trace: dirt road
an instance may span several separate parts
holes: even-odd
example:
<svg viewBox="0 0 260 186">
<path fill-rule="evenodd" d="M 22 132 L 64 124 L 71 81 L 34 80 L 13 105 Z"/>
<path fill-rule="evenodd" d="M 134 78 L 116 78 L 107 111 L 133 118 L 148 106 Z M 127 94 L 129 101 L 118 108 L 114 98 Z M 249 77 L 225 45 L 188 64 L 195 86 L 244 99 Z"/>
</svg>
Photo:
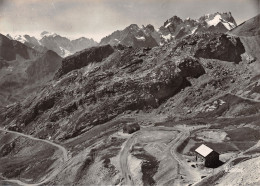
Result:
<svg viewBox="0 0 260 186">
<path fill-rule="evenodd" d="M 231 93 L 228 93 L 232 95 L 240 98 L 246 100 L 258 103 L 260 103 L 260 101 L 258 100 L 245 97 L 235 94 Z"/>
<path fill-rule="evenodd" d="M 149 127 L 137 132 L 127 140 L 120 154 L 120 164 L 122 173 L 124 180 L 124 184 L 127 185 L 135 185 L 132 178 L 131 173 L 128 166 L 127 157 L 128 157 L 130 152 L 129 152 L 137 137 L 140 136 L 144 135 L 144 132 L 151 131 L 177 131 L 179 132 L 178 136 L 169 143 L 167 150 L 168 156 L 171 157 L 176 160 L 179 164 L 185 171 L 191 182 L 196 182 L 201 179 L 200 174 L 197 172 L 191 169 L 191 168 L 181 156 L 177 151 L 178 146 L 182 144 L 185 139 L 189 137 L 190 133 L 182 130 L 180 129 L 176 129 L 169 127 Z"/>
<path fill-rule="evenodd" d="M 128 162 L 128 158 L 129 152 L 131 148 L 135 141 L 136 136 L 137 136 L 142 132 L 137 132 L 127 140 L 120 154 L 120 165 L 122 173 L 124 180 L 125 185 L 134 185 L 131 175 L 131 173 L 129 169 Z"/>
<path fill-rule="evenodd" d="M 180 131 L 180 135 L 173 141 L 171 142 L 171 146 L 169 150 L 169 154 L 179 163 L 180 167 L 181 167 L 185 170 L 185 174 L 187 174 L 187 178 L 189 178 L 189 181 L 194 183 L 200 180 L 201 178 L 201 177 L 200 173 L 195 170 L 193 170 L 181 156 L 177 151 L 177 149 L 190 135 L 190 133 L 185 131 Z"/>
<path fill-rule="evenodd" d="M 68 152 L 64 147 L 60 145 L 47 140 L 35 138 L 35 137 L 21 133 L 13 131 L 10 131 L 0 128 L 0 131 L 14 134 L 28 138 L 32 140 L 39 141 L 43 142 L 56 147 L 60 150 L 62 151 L 63 155 L 61 158 L 63 163 L 67 162 L 69 158 L 68 157 Z M 4 180 L 2 181 L 9 182 L 24 186 L 37 186 L 45 183 L 49 181 L 54 177 L 61 171 L 64 166 L 64 164 L 59 166 L 47 177 L 47 178 L 42 181 L 38 183 L 31 184 L 25 183 L 19 180 Z M 1 180 L 0 183 L 1 185 Z"/>
</svg>

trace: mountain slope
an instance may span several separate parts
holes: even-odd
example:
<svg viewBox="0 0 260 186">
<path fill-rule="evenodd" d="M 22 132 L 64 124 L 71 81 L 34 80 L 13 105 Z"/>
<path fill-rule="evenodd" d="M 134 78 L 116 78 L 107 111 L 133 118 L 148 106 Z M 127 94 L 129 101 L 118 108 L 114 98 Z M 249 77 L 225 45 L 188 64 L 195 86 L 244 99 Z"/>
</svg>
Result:
<svg viewBox="0 0 260 186">
<path fill-rule="evenodd" d="M 242 23 L 235 28 L 229 31 L 228 33 L 238 36 L 243 36 L 247 37 L 260 35 L 260 14 L 258 14 L 258 15 Z"/>
<path fill-rule="evenodd" d="M 258 15 L 246 21 L 235 28 L 229 31 L 228 34 L 232 35 L 239 36 L 245 47 L 247 54 L 245 57 L 251 59 L 251 61 L 258 61 L 258 64 L 260 64 L 260 19 L 260 14 L 258 14 Z M 256 71 L 259 72 L 260 72 L 260 65 L 256 66 L 255 67 Z"/>
<path fill-rule="evenodd" d="M 39 87 L 51 79 L 52 79 L 54 74 L 61 64 L 61 57 L 52 51 L 48 51 L 41 53 L 17 41 L 8 39 L 8 38 L 0 34 L 0 39 L 1 43 L 0 48 L 0 97 L 0 101 L 1 105 L 6 105 L 14 102 L 26 97 L 28 93 L 32 92 L 38 87 Z"/>
</svg>

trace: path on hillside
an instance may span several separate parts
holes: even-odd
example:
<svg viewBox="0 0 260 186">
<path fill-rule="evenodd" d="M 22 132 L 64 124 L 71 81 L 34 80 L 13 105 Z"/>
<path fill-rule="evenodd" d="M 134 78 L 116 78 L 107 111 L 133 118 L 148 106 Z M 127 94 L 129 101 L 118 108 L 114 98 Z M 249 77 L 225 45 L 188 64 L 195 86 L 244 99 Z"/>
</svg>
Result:
<svg viewBox="0 0 260 186">
<path fill-rule="evenodd" d="M 60 150 L 61 150 L 63 154 L 62 161 L 63 162 L 67 162 L 68 160 L 68 152 L 64 147 L 60 145 L 47 140 L 36 138 L 30 135 L 27 135 L 19 132 L 6 130 L 1 128 L 0 127 L 0 131 L 9 133 L 14 134 L 28 138 L 32 140 L 39 141 L 43 142 L 56 147 Z M 21 182 L 23 181 L 13 179 L 3 180 L 2 181 L 8 182 L 15 183 L 19 185 L 26 186 L 37 186 L 45 183 L 49 181 L 54 177 L 61 171 L 64 166 L 64 163 L 62 166 L 58 166 L 46 179 L 38 183 L 29 184 L 27 183 Z"/>
<path fill-rule="evenodd" d="M 181 167 L 185 170 L 188 175 L 186 176 L 188 177 L 194 182 L 196 182 L 201 179 L 200 175 L 196 170 L 192 170 L 191 168 L 181 156 L 177 151 L 177 148 L 189 137 L 190 133 L 185 131 L 181 129 L 177 129 L 170 127 L 147 127 L 149 128 L 145 128 L 142 130 L 137 132 L 130 137 L 126 142 L 120 154 L 120 165 L 122 173 L 122 175 L 124 179 L 124 184 L 127 185 L 134 185 L 134 184 L 128 164 L 128 157 L 132 146 L 135 142 L 137 136 L 142 135 L 143 135 L 143 132 L 152 131 L 176 131 L 180 132 L 176 137 L 176 138 L 172 140 L 168 146 L 167 151 L 168 155 L 177 161 Z"/>
<path fill-rule="evenodd" d="M 170 148 L 168 152 L 179 164 L 185 171 L 185 173 L 188 179 L 190 179 L 190 181 L 194 183 L 195 182 L 199 181 L 201 178 L 201 176 L 199 172 L 191 168 L 192 167 L 188 164 L 187 163 L 177 151 L 177 148 L 190 136 L 190 132 L 182 131 L 180 131 L 180 135 L 175 140 L 171 142 Z"/>
<path fill-rule="evenodd" d="M 230 92 L 228 93 L 232 95 L 240 98 L 246 100 L 258 103 L 260 103 L 260 100 L 257 100 L 245 97 L 235 94 L 234 94 Z"/>
<path fill-rule="evenodd" d="M 137 132 L 127 140 L 120 154 L 120 165 L 122 173 L 122 177 L 123 175 L 125 185 L 134 185 L 129 168 L 128 164 L 128 160 L 129 152 L 131 148 L 134 143 L 136 136 L 138 136 L 140 132 Z"/>
</svg>

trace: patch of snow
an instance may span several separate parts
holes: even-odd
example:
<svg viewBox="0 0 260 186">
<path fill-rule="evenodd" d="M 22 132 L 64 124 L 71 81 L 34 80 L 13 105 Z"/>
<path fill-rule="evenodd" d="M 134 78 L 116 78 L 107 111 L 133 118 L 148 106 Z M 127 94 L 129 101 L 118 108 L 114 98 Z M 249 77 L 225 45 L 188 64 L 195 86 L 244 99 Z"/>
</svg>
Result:
<svg viewBox="0 0 260 186">
<path fill-rule="evenodd" d="M 145 41 L 145 37 L 141 36 L 141 37 L 136 36 L 136 39 L 139 40 Z"/>
<path fill-rule="evenodd" d="M 60 49 L 63 53 L 64 54 L 63 57 L 66 57 L 71 55 L 74 54 L 69 51 L 61 47 L 59 47 Z"/>
<path fill-rule="evenodd" d="M 229 22 L 222 22 L 225 27 L 229 30 L 233 29 L 234 27 L 235 29 L 235 25 L 233 23 Z"/>
<path fill-rule="evenodd" d="M 207 23 L 209 26 L 213 26 L 211 25 L 215 26 L 220 22 L 222 18 L 221 17 L 218 13 L 212 20 L 207 21 Z"/>
<path fill-rule="evenodd" d="M 118 39 L 114 39 L 115 41 L 119 43 L 120 41 Z"/>
<path fill-rule="evenodd" d="M 223 105 L 225 102 L 226 104 L 226 102 L 220 99 L 220 101 L 219 105 Z"/>
<path fill-rule="evenodd" d="M 50 37 L 54 37 L 58 35 L 56 33 L 52 33 L 48 32 L 44 34 L 41 34 L 41 37 L 45 37 L 43 36 Z"/>
<path fill-rule="evenodd" d="M 27 41 L 27 39 L 22 35 L 17 35 L 13 37 L 13 39 L 18 41 L 22 43 L 28 42 Z"/>
<path fill-rule="evenodd" d="M 43 45 L 42 44 L 36 37 L 36 39 L 39 45 Z"/>
<path fill-rule="evenodd" d="M 199 27 L 196 27 L 191 30 L 191 34 L 189 35 L 193 35 L 197 29 Z"/>
<path fill-rule="evenodd" d="M 235 28 L 235 27 L 234 23 L 228 22 L 226 20 L 222 19 L 221 15 L 217 14 L 212 20 L 207 21 L 207 23 L 209 26 L 213 26 L 211 25 L 216 26 L 219 22 L 223 22 L 221 23 L 229 30 L 233 29 L 231 28 Z"/>
<path fill-rule="evenodd" d="M 170 34 L 166 35 L 162 35 L 162 37 L 165 38 L 163 39 L 167 41 L 171 39 L 172 37 L 172 35 Z"/>
<path fill-rule="evenodd" d="M 169 23 L 164 27 L 167 28 L 171 25 L 171 22 Z"/>
</svg>

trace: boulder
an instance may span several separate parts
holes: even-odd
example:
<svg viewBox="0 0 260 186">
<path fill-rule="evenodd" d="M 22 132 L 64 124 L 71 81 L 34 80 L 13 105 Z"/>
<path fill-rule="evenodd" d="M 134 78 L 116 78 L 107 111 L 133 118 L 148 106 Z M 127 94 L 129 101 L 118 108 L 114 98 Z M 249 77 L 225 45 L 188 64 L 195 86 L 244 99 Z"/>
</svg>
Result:
<svg viewBox="0 0 260 186">
<path fill-rule="evenodd" d="M 200 57 L 210 59 L 217 59 L 225 61 L 233 62 L 238 63 L 242 60 L 241 56 L 245 51 L 245 49 L 242 43 L 238 37 L 230 36 L 229 36 L 225 34 L 222 34 L 218 36 L 213 38 L 207 42 L 202 45 L 201 47 L 197 47 L 196 51 L 195 52 L 195 57 Z"/>
</svg>

